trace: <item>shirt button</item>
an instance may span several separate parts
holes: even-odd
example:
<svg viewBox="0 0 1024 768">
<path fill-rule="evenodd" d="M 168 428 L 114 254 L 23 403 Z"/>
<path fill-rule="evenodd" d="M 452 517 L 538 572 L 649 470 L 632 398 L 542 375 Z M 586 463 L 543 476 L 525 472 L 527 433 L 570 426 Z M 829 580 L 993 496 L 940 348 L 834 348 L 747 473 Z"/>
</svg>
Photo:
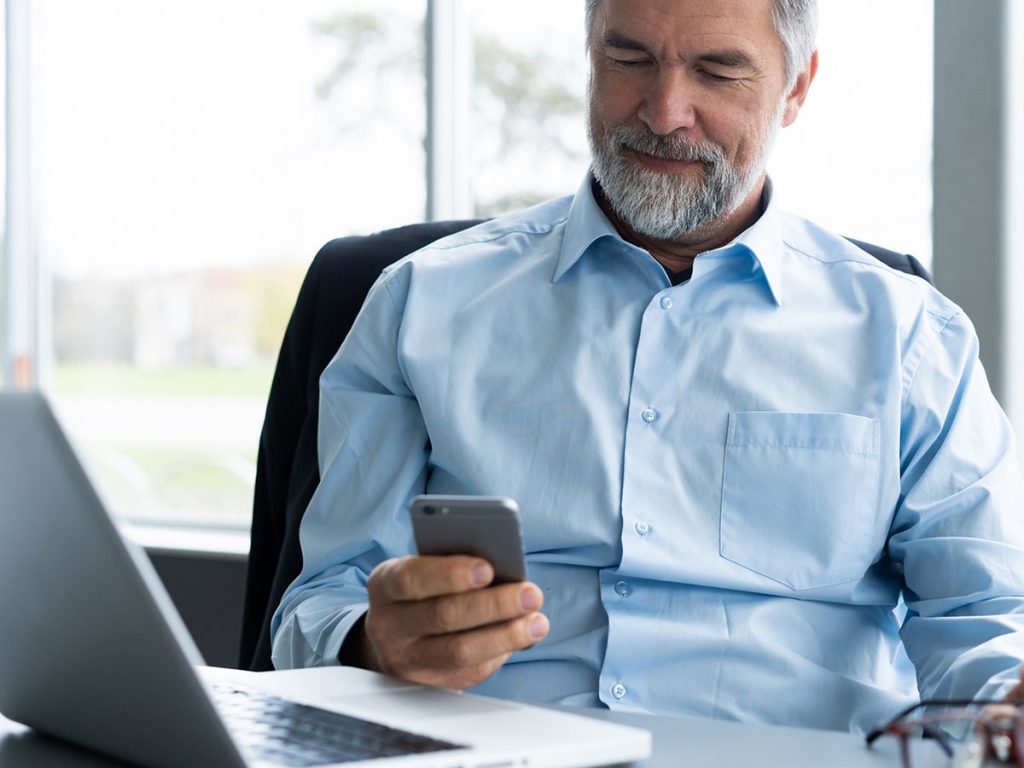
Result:
<svg viewBox="0 0 1024 768">
<path fill-rule="evenodd" d="M 645 536 L 650 532 L 651 528 L 650 524 L 645 521 L 639 521 L 635 523 L 635 529 L 637 533 L 641 536 Z"/>
<path fill-rule="evenodd" d="M 660 307 L 664 310 L 669 310 L 673 305 L 672 299 L 668 296 L 663 296 L 660 300 Z"/>
<path fill-rule="evenodd" d="M 616 683 L 611 690 L 612 695 L 616 700 L 620 700 L 625 697 L 627 691 L 625 686 L 620 683 Z"/>
<path fill-rule="evenodd" d="M 658 412 L 652 408 L 647 408 L 641 413 L 641 417 L 643 421 L 649 424 L 656 420 L 658 416 Z"/>
<path fill-rule="evenodd" d="M 632 593 L 633 589 L 631 585 L 628 582 L 619 580 L 615 583 L 614 588 L 617 594 L 623 597 L 627 597 Z"/>
</svg>

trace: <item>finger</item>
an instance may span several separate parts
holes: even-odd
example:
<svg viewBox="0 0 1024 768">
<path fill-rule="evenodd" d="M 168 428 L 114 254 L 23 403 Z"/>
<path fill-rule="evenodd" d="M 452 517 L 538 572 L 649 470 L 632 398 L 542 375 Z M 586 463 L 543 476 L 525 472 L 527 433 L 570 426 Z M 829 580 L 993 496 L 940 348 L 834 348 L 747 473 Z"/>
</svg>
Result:
<svg viewBox="0 0 1024 768">
<path fill-rule="evenodd" d="M 541 613 L 532 613 L 517 619 L 490 626 L 449 635 L 426 637 L 417 642 L 410 650 L 410 664 L 425 669 L 438 669 L 452 672 L 479 667 L 497 658 L 533 645 L 545 637 L 549 629 L 548 619 Z"/>
<path fill-rule="evenodd" d="M 508 653 L 473 667 L 456 670 L 420 670 L 410 674 L 409 679 L 424 684 L 460 690 L 472 687 L 484 681 L 500 668 L 508 658 Z"/>
<path fill-rule="evenodd" d="M 452 595 L 447 595 L 406 605 L 400 616 L 395 616 L 394 631 L 401 636 L 449 634 L 482 627 L 516 618 L 540 610 L 543 603 L 543 592 L 533 583 L 514 583 Z"/>
<path fill-rule="evenodd" d="M 430 556 L 408 556 L 385 561 L 375 568 L 368 579 L 367 588 L 371 604 L 375 602 L 398 602 L 422 600 L 444 595 L 460 593 L 486 586 L 493 580 L 493 568 L 486 560 L 468 556 L 457 555 L 444 557 Z"/>
<path fill-rule="evenodd" d="M 1019 683 L 1004 696 L 1004 701 L 1015 705 L 1024 703 L 1024 683 Z"/>
</svg>

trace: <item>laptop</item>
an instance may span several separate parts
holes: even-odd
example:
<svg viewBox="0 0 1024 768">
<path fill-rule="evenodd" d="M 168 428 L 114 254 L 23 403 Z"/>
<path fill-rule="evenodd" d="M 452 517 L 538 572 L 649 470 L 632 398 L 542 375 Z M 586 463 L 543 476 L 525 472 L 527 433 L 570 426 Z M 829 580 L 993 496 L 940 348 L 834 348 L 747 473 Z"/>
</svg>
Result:
<svg viewBox="0 0 1024 768">
<path fill-rule="evenodd" d="M 650 755 L 650 736 L 646 731 L 554 709 L 416 685 L 360 669 L 339 667 L 260 673 L 204 667 L 199 653 L 144 552 L 121 537 L 47 403 L 40 393 L 0 393 L 0 713 L 39 731 L 141 766 L 156 768 L 191 766 L 300 766 L 484 768 L 594 765 L 630 762 Z"/>
</svg>

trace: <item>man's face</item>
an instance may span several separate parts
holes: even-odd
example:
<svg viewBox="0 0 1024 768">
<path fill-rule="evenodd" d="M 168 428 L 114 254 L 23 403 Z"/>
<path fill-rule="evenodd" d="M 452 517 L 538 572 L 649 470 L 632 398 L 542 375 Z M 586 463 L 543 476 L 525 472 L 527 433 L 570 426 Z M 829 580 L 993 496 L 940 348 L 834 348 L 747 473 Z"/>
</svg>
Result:
<svg viewBox="0 0 1024 768">
<path fill-rule="evenodd" d="M 595 175 L 617 216 L 638 233 L 661 240 L 685 241 L 712 230 L 718 220 L 732 212 L 752 194 L 762 176 L 778 128 L 794 120 L 810 79 L 787 94 L 783 45 L 771 21 L 771 0 L 603 0 L 595 12 L 590 42 L 591 64 L 589 130 Z"/>
</svg>

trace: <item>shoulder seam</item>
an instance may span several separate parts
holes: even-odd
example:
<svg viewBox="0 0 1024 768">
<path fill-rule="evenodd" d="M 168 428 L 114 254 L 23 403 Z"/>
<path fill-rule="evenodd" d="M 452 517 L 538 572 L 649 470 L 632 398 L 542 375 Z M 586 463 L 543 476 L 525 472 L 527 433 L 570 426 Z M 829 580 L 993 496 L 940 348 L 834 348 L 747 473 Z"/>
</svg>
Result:
<svg viewBox="0 0 1024 768">
<path fill-rule="evenodd" d="M 784 237 L 783 242 L 789 249 L 825 266 L 841 264 L 857 264 L 872 269 L 881 271 L 886 274 L 901 280 L 912 286 L 919 288 L 923 282 L 926 287 L 937 293 L 937 288 L 922 277 L 896 269 L 882 262 L 865 252 L 865 259 L 841 258 L 832 260 L 826 259 L 811 253 L 793 244 Z M 940 313 L 931 307 L 924 307 L 925 311 L 940 320 L 948 322 L 961 313 L 959 310 L 954 310 L 948 315 Z M 852 243 L 853 247 L 858 247 Z"/>
<path fill-rule="evenodd" d="M 403 313 L 403 309 L 399 305 L 392 291 L 392 283 L 397 279 L 396 275 L 398 274 L 397 270 L 390 269 L 393 265 L 388 265 L 382 272 L 380 278 L 382 284 L 388 295 L 390 301 L 397 315 L 401 317 Z"/>
<path fill-rule="evenodd" d="M 842 264 L 847 263 L 858 264 L 868 267 L 881 270 L 896 277 L 907 280 L 913 279 L 922 280 L 919 276 L 910 274 L 887 265 L 865 252 L 864 260 L 850 258 L 826 259 L 813 254 L 783 238 L 785 245 L 794 251 L 808 258 L 823 264 Z M 853 247 L 857 248 L 856 244 L 850 243 Z"/>
<path fill-rule="evenodd" d="M 427 245 L 421 250 L 446 250 L 464 246 L 484 244 L 498 240 L 509 235 L 518 234 L 539 235 L 550 234 L 557 225 L 562 224 L 568 220 L 568 214 L 548 223 L 543 228 L 512 227 L 503 230 L 489 237 L 469 239 L 462 239 L 458 237 L 469 230 L 463 230 L 451 236 Z M 443 242 L 450 239 L 456 241 L 451 243 Z"/>
<path fill-rule="evenodd" d="M 906 384 L 904 393 L 901 402 L 901 410 L 906 408 L 914 384 L 926 351 L 925 345 L 931 345 L 944 334 L 951 323 L 963 313 L 958 311 L 947 317 L 927 310 L 927 314 L 939 321 L 941 325 L 925 339 L 923 339 L 915 346 L 915 350 L 920 348 L 920 354 L 910 355 L 911 366 L 905 371 L 904 378 Z"/>
</svg>

